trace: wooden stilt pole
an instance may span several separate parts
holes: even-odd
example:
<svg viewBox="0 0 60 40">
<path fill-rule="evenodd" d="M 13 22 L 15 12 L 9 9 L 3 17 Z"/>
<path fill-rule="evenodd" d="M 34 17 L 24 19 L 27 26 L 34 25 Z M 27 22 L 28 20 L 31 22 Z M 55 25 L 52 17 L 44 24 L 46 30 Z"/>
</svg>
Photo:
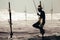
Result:
<svg viewBox="0 0 60 40">
<path fill-rule="evenodd" d="M 10 20 L 9 18 L 10 22 L 9 20 L 10 28 L 10 37 L 11 39 L 13 34 L 12 29 L 12 23 L 11 12 L 10 5 L 10 1 L 9 4 L 9 16 Z"/>
</svg>

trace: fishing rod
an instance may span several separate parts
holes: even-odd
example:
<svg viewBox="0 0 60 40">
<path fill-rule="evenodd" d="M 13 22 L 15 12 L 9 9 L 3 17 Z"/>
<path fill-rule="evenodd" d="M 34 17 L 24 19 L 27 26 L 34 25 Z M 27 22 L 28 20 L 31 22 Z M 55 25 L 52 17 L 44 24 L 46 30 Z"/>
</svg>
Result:
<svg viewBox="0 0 60 40">
<path fill-rule="evenodd" d="M 33 0 L 33 1 L 36 11 L 37 14 L 38 10 L 36 6 L 35 1 Z"/>
</svg>

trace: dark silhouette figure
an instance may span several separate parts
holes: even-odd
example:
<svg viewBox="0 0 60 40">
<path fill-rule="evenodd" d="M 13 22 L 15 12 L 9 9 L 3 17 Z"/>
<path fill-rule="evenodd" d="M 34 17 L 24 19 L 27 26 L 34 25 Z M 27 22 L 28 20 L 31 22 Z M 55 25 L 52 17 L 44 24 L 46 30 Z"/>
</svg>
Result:
<svg viewBox="0 0 60 40">
<path fill-rule="evenodd" d="M 34 23 L 33 26 L 34 27 L 39 29 L 41 34 L 42 34 L 42 38 L 45 36 L 43 36 L 45 32 L 45 30 L 43 29 L 45 22 L 45 13 L 42 9 L 41 2 L 40 0 L 40 5 L 38 7 L 38 12 L 40 12 L 36 14 L 40 17 L 39 18 L 38 22 Z"/>
<path fill-rule="evenodd" d="M 36 14 L 39 16 L 39 22 L 40 22 L 40 26 L 39 27 L 40 27 L 40 32 L 42 34 L 42 37 L 43 37 L 43 35 L 44 35 L 45 31 L 43 28 L 45 23 L 45 12 L 42 10 L 42 7 L 41 7 L 41 1 L 40 1 L 40 5 L 38 6 L 38 11 L 40 12 Z M 39 13 L 40 13 L 40 14 Z M 42 21 L 42 22 L 41 22 Z"/>
</svg>

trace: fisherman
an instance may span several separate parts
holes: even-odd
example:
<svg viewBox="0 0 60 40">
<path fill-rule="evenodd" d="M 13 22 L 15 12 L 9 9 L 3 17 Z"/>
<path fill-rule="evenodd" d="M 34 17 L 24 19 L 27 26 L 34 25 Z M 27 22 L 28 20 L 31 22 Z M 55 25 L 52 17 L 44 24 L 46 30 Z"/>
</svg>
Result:
<svg viewBox="0 0 60 40">
<path fill-rule="evenodd" d="M 43 36 L 45 32 L 45 30 L 43 29 L 45 22 L 45 13 L 42 9 L 41 2 L 40 0 L 40 5 L 38 7 L 38 12 L 40 12 L 36 14 L 40 17 L 39 18 L 40 28 L 40 32 L 41 32 Z M 40 14 L 39 15 L 39 13 L 40 13 Z"/>
<path fill-rule="evenodd" d="M 37 14 L 39 17 L 38 23 L 37 21 L 34 25 L 33 23 L 33 27 L 38 28 L 39 29 L 41 34 L 42 34 L 42 37 L 44 35 L 45 31 L 43 28 L 45 23 L 45 13 L 42 9 L 41 2 L 40 0 L 40 5 L 38 5 L 38 13 Z"/>
</svg>

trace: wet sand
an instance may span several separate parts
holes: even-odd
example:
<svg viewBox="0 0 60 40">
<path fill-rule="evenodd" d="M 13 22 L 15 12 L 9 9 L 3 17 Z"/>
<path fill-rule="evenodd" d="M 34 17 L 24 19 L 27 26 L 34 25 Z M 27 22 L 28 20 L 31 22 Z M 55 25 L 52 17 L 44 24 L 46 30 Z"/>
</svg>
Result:
<svg viewBox="0 0 60 40">
<path fill-rule="evenodd" d="M 13 28 L 13 38 L 11 39 L 16 40 L 42 40 L 41 34 L 40 35 L 39 29 L 33 28 L 32 25 L 33 24 L 37 21 L 35 20 L 36 21 L 30 20 L 26 21 L 22 21 L 18 20 L 20 21 L 13 21 L 13 26 L 12 24 Z M 45 26 L 44 25 L 45 32 L 44 39 L 43 40 L 59 40 L 60 38 L 60 21 L 58 20 L 52 20 L 54 21 L 47 20 Z M 0 21 L 0 40 L 10 40 L 9 36 L 10 38 L 10 29 L 8 21 Z M 39 35 L 41 36 L 38 36 Z"/>
</svg>

